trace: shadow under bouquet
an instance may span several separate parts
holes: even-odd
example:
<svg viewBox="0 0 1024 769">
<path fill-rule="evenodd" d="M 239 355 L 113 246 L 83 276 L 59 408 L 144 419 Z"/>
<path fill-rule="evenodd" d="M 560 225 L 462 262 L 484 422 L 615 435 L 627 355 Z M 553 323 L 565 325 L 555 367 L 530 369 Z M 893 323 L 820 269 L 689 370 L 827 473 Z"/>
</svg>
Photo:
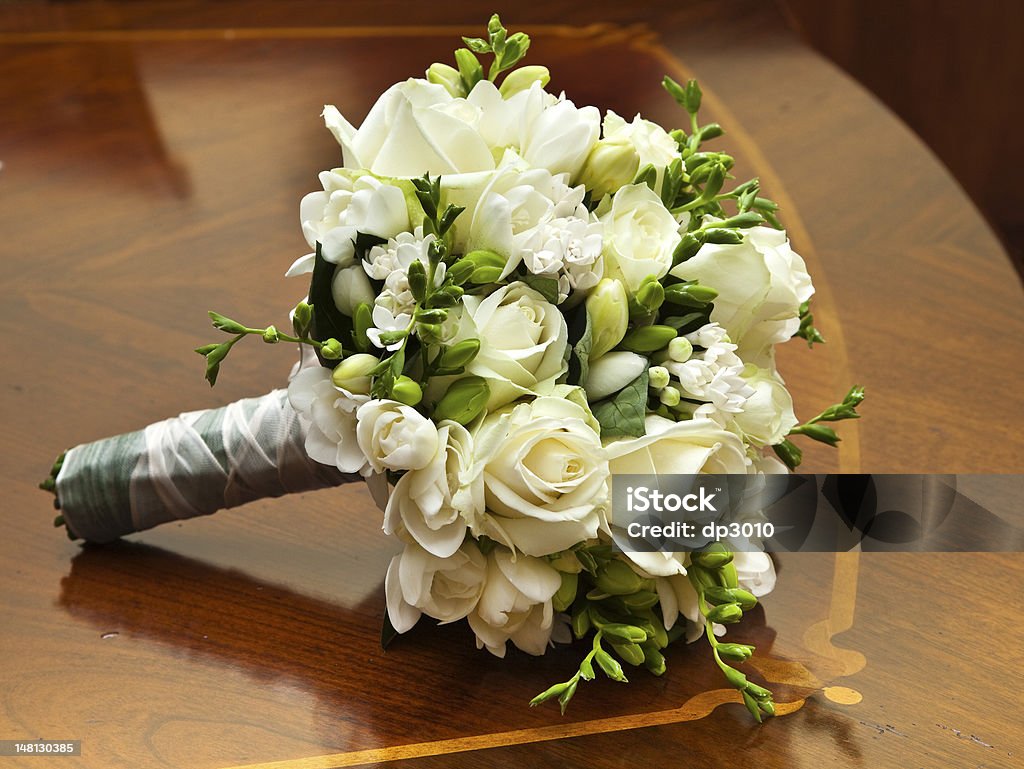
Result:
<svg viewBox="0 0 1024 769">
<path fill-rule="evenodd" d="M 66 451 L 47 480 L 71 537 L 103 542 L 168 521 L 210 513 L 255 499 L 365 479 L 383 511 L 383 530 L 404 545 L 387 570 L 384 642 L 426 617 L 446 623 L 467 620 L 479 647 L 504 657 L 508 642 L 529 654 L 542 655 L 552 644 L 587 639 L 577 674 L 539 694 L 531 704 L 557 698 L 563 711 L 580 683 L 601 674 L 625 682 L 624 665 L 664 674 L 663 648 L 679 639 L 707 638 L 717 664 L 757 720 L 774 712 L 771 694 L 737 669 L 755 649 L 719 638 L 776 582 L 772 560 L 764 552 L 734 552 L 722 541 L 693 552 L 635 552 L 622 545 L 610 500 L 613 475 L 783 474 L 801 462 L 793 434 L 835 445 L 839 437 L 826 423 L 857 416 L 861 387 L 802 425 L 774 362 L 774 347 L 797 335 L 811 344 L 822 341 L 808 312 L 813 283 L 755 179 L 734 184 L 732 156 L 706 147 L 723 129 L 700 121 L 701 88 L 664 78 L 664 88 L 679 105 L 685 128 L 668 131 L 638 115 L 630 121 L 545 90 L 551 75 L 543 66 L 519 66 L 531 42 L 525 33 L 509 34 L 494 15 L 483 38 L 465 38 L 452 66 L 441 63 L 384 91 L 358 130 L 331 105 L 322 114 L 342 150 L 342 166 L 319 174 L 322 186 L 301 201 L 301 225 L 312 252 L 294 262 L 286 273 L 309 280 L 308 295 L 291 311 L 291 330 L 251 327 L 212 311 L 209 315 L 226 340 L 199 347 L 212 386 L 227 355 L 247 336 L 298 345 L 302 354 L 285 389 Z"/>
</svg>

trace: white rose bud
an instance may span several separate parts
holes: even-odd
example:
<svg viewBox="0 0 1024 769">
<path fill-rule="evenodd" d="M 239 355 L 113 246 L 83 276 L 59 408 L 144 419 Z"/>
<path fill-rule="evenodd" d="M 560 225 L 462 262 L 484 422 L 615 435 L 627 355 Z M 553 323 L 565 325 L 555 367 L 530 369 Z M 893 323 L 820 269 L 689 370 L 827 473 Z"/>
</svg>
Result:
<svg viewBox="0 0 1024 769">
<path fill-rule="evenodd" d="M 354 316 L 356 307 L 360 304 L 364 303 L 372 305 L 377 297 L 361 265 L 352 265 L 348 267 L 337 269 L 332 282 L 332 294 L 336 307 L 349 318 Z"/>
<path fill-rule="evenodd" d="M 356 434 L 359 446 L 365 455 L 370 466 L 374 471 L 423 469 L 433 459 L 437 452 L 439 438 L 435 424 L 413 408 L 392 400 L 380 399 L 368 401 L 358 408 Z"/>
<path fill-rule="evenodd" d="M 525 91 L 532 87 L 534 83 L 539 83 L 541 88 L 545 87 L 550 80 L 550 73 L 547 67 L 536 65 L 532 65 L 515 69 L 506 76 L 499 90 L 501 95 L 506 99 L 520 92 Z"/>
<path fill-rule="evenodd" d="M 633 144 L 624 138 L 610 139 L 606 138 L 598 141 L 589 154 L 580 175 L 579 182 L 592 192 L 592 200 L 597 201 L 607 194 L 614 194 L 619 188 L 632 182 L 639 168 L 640 156 Z"/>
<path fill-rule="evenodd" d="M 341 361 L 333 370 L 331 376 L 334 385 L 351 393 L 368 395 L 371 387 L 371 372 L 381 361 L 375 356 L 363 353 L 357 353 Z"/>
<path fill-rule="evenodd" d="M 586 380 L 583 384 L 589 400 L 596 401 L 617 393 L 642 374 L 649 365 L 648 359 L 641 355 L 626 351 L 609 352 L 598 360 L 591 363 Z"/>
<path fill-rule="evenodd" d="M 626 291 L 621 281 L 614 279 L 604 278 L 587 298 L 586 307 L 591 322 L 591 346 L 589 359 L 593 361 L 610 351 L 622 341 L 628 327 L 628 301 Z"/>
</svg>

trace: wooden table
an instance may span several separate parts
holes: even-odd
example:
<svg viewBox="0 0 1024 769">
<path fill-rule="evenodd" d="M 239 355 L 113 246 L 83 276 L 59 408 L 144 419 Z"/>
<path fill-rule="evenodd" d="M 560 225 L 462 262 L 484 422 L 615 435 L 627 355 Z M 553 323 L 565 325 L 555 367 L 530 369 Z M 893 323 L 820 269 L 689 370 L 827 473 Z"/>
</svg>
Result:
<svg viewBox="0 0 1024 769">
<path fill-rule="evenodd" d="M 664 678 L 636 674 L 629 687 L 602 680 L 584 687 L 563 719 L 552 708 L 527 709 L 527 698 L 575 669 L 577 649 L 500 661 L 474 649 L 467 628 L 421 626 L 383 653 L 378 644 L 385 567 L 392 551 L 365 491 L 353 488 L 273 501 L 140 535 L 110 548 L 81 548 L 50 527 L 50 500 L 34 487 L 61 449 L 184 411 L 222 404 L 280 384 L 293 361 L 284 351 L 254 344 L 227 363 L 216 390 L 207 389 L 193 347 L 214 338 L 203 312 L 212 307 L 246 320 L 278 324 L 305 287 L 281 275 L 302 249 L 297 201 L 340 156 L 317 114 L 330 101 L 358 120 L 385 86 L 448 58 L 460 34 L 474 33 L 484 17 L 467 3 L 444 10 L 379 3 L 326 4 L 8 4 L 0 20 L 0 229 L 5 273 L 0 325 L 3 348 L 3 535 L 0 539 L 0 738 L 82 739 L 81 759 L 0 759 L 0 767 L 228 767 L 275 762 L 282 769 L 346 766 L 507 766 L 1010 767 L 1024 764 L 1021 699 L 1024 562 L 1018 554 L 799 555 L 782 558 L 778 589 L 735 635 L 757 643 L 760 673 L 774 684 L 786 715 L 759 727 L 724 693 L 703 647 L 673 649 Z M 680 117 L 658 86 L 662 74 L 700 77 L 709 111 L 727 127 L 741 175 L 759 175 L 816 278 L 816 316 L 830 343 L 812 352 L 794 342 L 780 359 L 802 415 L 811 415 L 857 381 L 869 389 L 862 422 L 843 424 L 840 451 L 808 450 L 808 471 L 1021 472 L 1024 447 L 1021 393 L 1024 328 L 1021 285 L 981 216 L 922 144 L 866 93 L 794 39 L 773 8 L 749 3 L 691 3 L 678 10 L 595 8 L 597 24 L 574 28 L 569 4 L 556 2 L 503 17 L 534 36 L 530 60 L 548 64 L 572 99 L 672 123 Z"/>
</svg>

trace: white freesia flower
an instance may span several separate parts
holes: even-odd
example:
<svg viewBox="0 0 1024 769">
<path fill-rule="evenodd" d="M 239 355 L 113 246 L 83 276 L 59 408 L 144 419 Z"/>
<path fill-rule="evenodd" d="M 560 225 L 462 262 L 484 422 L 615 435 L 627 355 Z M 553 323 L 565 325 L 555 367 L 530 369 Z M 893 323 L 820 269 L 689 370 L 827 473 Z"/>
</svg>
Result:
<svg viewBox="0 0 1024 769">
<path fill-rule="evenodd" d="M 708 419 L 696 419 L 677 422 L 655 415 L 648 415 L 645 420 L 646 432 L 644 436 L 613 441 L 606 444 L 610 472 L 614 474 L 667 475 L 709 473 L 713 474 L 748 473 L 748 462 L 743 443 L 737 435 L 720 427 L 716 422 Z M 651 553 L 629 551 L 624 553 L 636 565 L 653 576 L 666 576 L 685 573 L 686 553 L 655 552 Z M 611 534 L 627 547 L 629 540 L 619 534 L 628 521 L 617 520 L 612 510 Z"/>
<path fill-rule="evenodd" d="M 565 318 L 560 311 L 537 292 L 520 282 L 498 288 L 486 297 L 467 295 L 463 298 L 463 308 L 458 329 L 450 344 L 467 339 L 480 339 L 480 351 L 467 368 L 468 373 L 486 378 L 490 389 L 490 397 L 487 408 L 493 410 L 525 394 L 543 394 L 551 391 L 556 381 L 566 370 L 565 354 L 568 334 Z"/>
<path fill-rule="evenodd" d="M 410 228 L 408 209 L 403 191 L 398 187 L 384 183 L 369 175 L 364 175 L 352 180 L 350 172 L 323 172 L 320 176 L 325 191 L 306 194 L 300 205 L 300 216 L 304 234 L 312 249 L 320 241 L 323 258 L 342 267 L 351 265 L 354 254 L 354 240 L 359 232 L 383 238 L 390 238 Z M 313 266 L 313 254 L 297 260 L 288 271 L 289 276 L 311 271 Z"/>
<path fill-rule="evenodd" d="M 743 370 L 743 378 L 755 392 L 746 400 L 742 410 L 734 415 L 735 424 L 743 431 L 745 439 L 756 446 L 769 446 L 780 442 L 798 422 L 794 412 L 792 399 L 780 375 L 773 369 L 763 369 L 748 364 Z"/>
<path fill-rule="evenodd" d="M 417 470 L 426 467 L 437 454 L 439 438 L 437 429 L 433 422 L 411 407 L 392 400 L 377 399 L 364 402 L 356 412 L 357 422 L 356 435 L 359 446 L 372 469 L 377 472 L 388 470 Z"/>
<path fill-rule="evenodd" d="M 387 310 L 391 318 L 402 316 L 411 316 L 417 306 L 409 285 L 408 272 L 410 266 L 415 260 L 420 262 L 429 275 L 429 264 L 428 247 L 436 239 L 432 233 L 424 237 L 422 227 L 417 227 L 413 233 L 401 233 L 384 244 L 372 247 L 362 265 L 366 274 L 375 279 L 384 281 L 384 287 L 381 293 L 371 301 Z M 437 265 L 434 276 L 434 286 L 438 287 L 443 284 L 447 272 L 444 263 Z M 384 322 L 393 325 L 388 319 Z"/>
<path fill-rule="evenodd" d="M 481 464 L 487 515 L 471 523 L 475 535 L 486 535 L 528 555 L 541 556 L 559 552 L 596 535 L 602 510 L 600 504 L 607 494 L 608 466 L 595 421 L 587 409 L 567 397 L 546 396 L 490 414 L 481 425 L 475 437 L 477 461 Z"/>
<path fill-rule="evenodd" d="M 680 156 L 677 143 L 662 127 L 657 124 L 642 118 L 638 113 L 630 123 L 610 109 L 603 120 L 603 135 L 605 139 L 629 142 L 635 149 L 639 157 L 638 168 L 652 163 L 657 173 L 656 188 L 660 189 L 665 168 Z"/>
<path fill-rule="evenodd" d="M 446 419 L 438 424 L 438 450 L 429 463 L 422 469 L 408 471 L 399 479 L 388 502 L 384 523 L 384 531 L 392 535 L 403 528 L 420 546 L 436 557 L 447 558 L 456 552 L 464 541 L 468 522 L 483 511 L 483 485 L 479 474 L 473 475 L 474 460 L 472 439 L 468 431 L 460 424 Z"/>
<path fill-rule="evenodd" d="M 700 415 L 715 418 L 721 423 L 727 421 L 727 417 L 719 415 L 736 415 L 741 413 L 748 399 L 755 394 L 755 390 L 741 375 L 744 368 L 743 362 L 736 353 L 737 346 L 730 341 L 724 329 L 716 323 L 709 323 L 684 337 L 691 345 L 704 348 L 704 352 L 693 355 L 683 362 L 666 359 L 662 364 L 678 382 L 678 387 L 689 397 L 707 402 L 709 406 L 698 411 Z"/>
<path fill-rule="evenodd" d="M 367 337 L 377 348 L 385 348 L 390 351 L 394 351 L 402 346 L 402 339 L 386 345 L 381 339 L 381 333 L 389 331 L 402 331 L 407 330 L 412 320 L 412 315 L 410 311 L 404 311 L 400 308 L 393 309 L 385 304 L 381 303 L 375 305 L 371 315 L 374 327 L 367 330 Z"/>
<path fill-rule="evenodd" d="M 718 293 L 710 319 L 722 325 L 738 348 L 738 353 L 745 361 L 765 366 L 772 345 L 786 341 L 799 329 L 799 306 L 810 298 L 814 290 L 803 259 L 791 249 L 785 233 L 768 227 L 756 227 L 745 230 L 744 242 L 733 245 L 705 244 L 696 255 L 672 269 L 672 275 L 713 287 Z"/>
<path fill-rule="evenodd" d="M 770 556 L 763 552 L 741 552 L 735 552 L 733 562 L 737 570 L 737 576 L 740 587 L 750 592 L 758 598 L 771 592 L 774 588 L 776 580 L 776 574 L 774 564 Z"/>
<path fill-rule="evenodd" d="M 614 196 L 610 209 L 601 219 L 604 226 L 604 242 L 607 274 L 614 277 L 616 267 L 627 289 L 634 294 L 644 280 L 649 274 L 661 279 L 672 267 L 672 254 L 680 240 L 679 225 L 658 196 L 645 184 L 623 186 Z"/>
<path fill-rule="evenodd" d="M 685 630 L 685 640 L 690 644 L 704 635 L 705 628 L 703 615 L 700 613 L 697 593 L 688 577 L 683 574 L 659 578 L 656 583 L 663 619 L 666 629 L 675 625 L 680 615 L 688 621 Z M 726 627 L 715 622 L 712 629 L 717 637 L 726 634 Z"/>
<path fill-rule="evenodd" d="M 454 174 L 493 169 L 495 164 L 490 148 L 474 127 L 479 118 L 479 109 L 462 99 L 454 99 L 443 86 L 414 78 L 392 86 L 381 95 L 357 131 L 332 105 L 324 108 L 325 122 L 343 148 L 345 168 L 364 168 L 378 175 L 409 178 L 420 176 L 426 172 L 433 174 Z"/>
<path fill-rule="evenodd" d="M 369 400 L 368 396 L 356 394 L 335 386 L 332 382 L 330 371 L 324 367 L 312 365 L 299 371 L 289 383 L 288 392 L 289 402 L 306 426 L 305 449 L 310 458 L 321 463 L 338 467 L 341 472 L 366 474 L 368 470 L 366 458 L 357 441 L 356 432 L 356 410 Z"/>
<path fill-rule="evenodd" d="M 403 633 L 412 628 L 423 613 L 444 623 L 461 620 L 473 611 L 479 601 L 487 574 L 487 561 L 474 542 L 468 542 L 448 557 L 439 557 L 428 552 L 415 543 L 407 543 L 403 552 L 392 559 L 386 575 L 385 586 L 388 616 L 396 631 Z"/>
<path fill-rule="evenodd" d="M 551 599 L 561 584 L 561 575 L 543 559 L 520 555 L 516 557 L 501 548 L 493 550 L 487 560 L 487 574 L 484 588 L 475 609 L 469 616 L 469 622 L 477 637 L 478 648 L 486 647 L 495 656 L 504 657 L 508 639 L 527 654 L 540 655 L 545 652 L 551 637 L 554 615 Z"/>
</svg>

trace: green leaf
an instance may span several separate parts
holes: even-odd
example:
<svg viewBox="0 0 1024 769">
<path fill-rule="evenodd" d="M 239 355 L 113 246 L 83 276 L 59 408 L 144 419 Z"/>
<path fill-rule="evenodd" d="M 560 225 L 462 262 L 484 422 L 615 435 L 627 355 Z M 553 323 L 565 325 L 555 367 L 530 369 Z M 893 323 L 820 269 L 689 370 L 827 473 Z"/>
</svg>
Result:
<svg viewBox="0 0 1024 769">
<path fill-rule="evenodd" d="M 329 338 L 336 338 L 344 344 L 352 338 L 353 327 L 352 320 L 338 310 L 333 298 L 332 286 L 336 265 L 322 258 L 321 245 L 318 241 L 316 248 L 316 254 L 309 295 L 313 313 L 312 334 L 317 341 L 323 341 Z M 334 362 L 329 365 L 333 369 Z"/>
<path fill-rule="evenodd" d="M 521 278 L 528 286 L 542 295 L 546 300 L 552 304 L 558 304 L 558 283 L 557 279 L 528 273 Z"/>
<path fill-rule="evenodd" d="M 636 379 L 613 397 L 599 402 L 592 407 L 593 413 L 600 424 L 602 437 L 639 437 L 645 435 L 645 422 L 649 373 L 645 370 Z"/>
<path fill-rule="evenodd" d="M 579 368 L 578 377 L 574 380 L 577 384 L 585 382 L 589 372 L 589 358 L 592 346 L 592 323 L 590 315 L 586 310 L 585 305 L 580 305 L 580 311 L 585 319 L 585 323 L 582 335 L 579 340 L 573 347 L 570 362 L 574 359 Z"/>
</svg>

